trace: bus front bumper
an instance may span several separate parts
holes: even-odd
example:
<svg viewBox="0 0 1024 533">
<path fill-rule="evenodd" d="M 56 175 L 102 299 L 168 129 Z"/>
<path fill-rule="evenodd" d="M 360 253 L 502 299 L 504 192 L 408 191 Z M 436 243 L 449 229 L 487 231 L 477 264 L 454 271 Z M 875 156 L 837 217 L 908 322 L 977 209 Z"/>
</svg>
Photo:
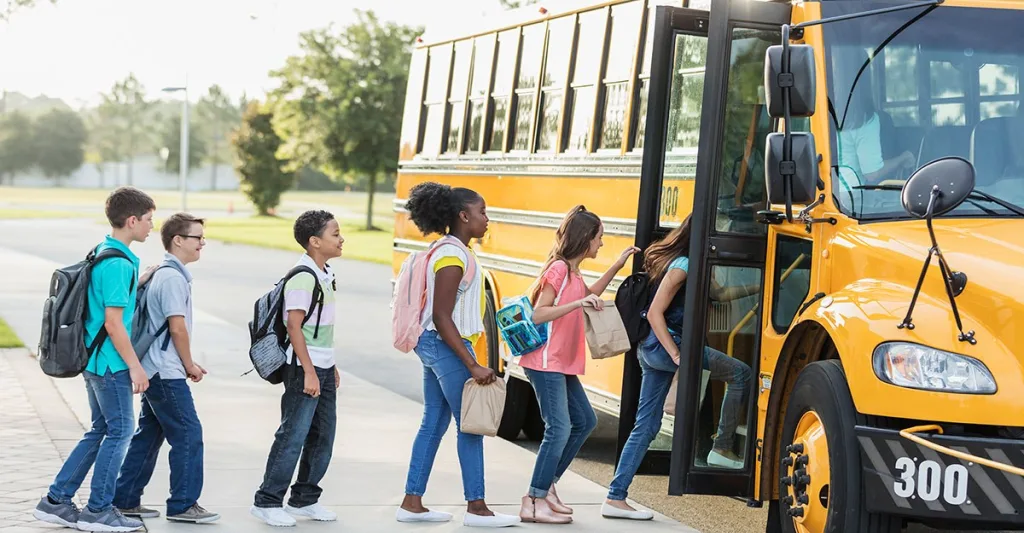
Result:
<svg viewBox="0 0 1024 533">
<path fill-rule="evenodd" d="M 1024 525 L 1024 476 L 952 457 L 902 437 L 898 431 L 861 426 L 854 428 L 861 450 L 865 503 L 867 511 L 933 520 L 1002 525 Z M 1024 440 L 928 435 L 926 440 L 954 450 L 1020 468 L 1024 467 Z"/>
</svg>

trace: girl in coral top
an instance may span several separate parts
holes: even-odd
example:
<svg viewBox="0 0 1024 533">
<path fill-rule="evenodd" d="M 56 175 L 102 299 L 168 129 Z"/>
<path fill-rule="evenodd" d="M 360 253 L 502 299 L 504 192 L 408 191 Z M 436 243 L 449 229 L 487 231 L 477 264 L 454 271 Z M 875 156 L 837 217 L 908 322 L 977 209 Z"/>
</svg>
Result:
<svg viewBox="0 0 1024 533">
<path fill-rule="evenodd" d="M 564 505 L 557 496 L 554 485 L 568 467 L 598 422 L 579 378 L 585 372 L 586 358 L 583 305 L 603 309 L 603 301 L 600 296 L 630 256 L 639 250 L 633 246 L 625 250 L 606 273 L 594 284 L 588 287 L 580 273 L 580 264 L 583 260 L 596 258 L 602 245 L 603 227 L 599 216 L 578 205 L 568 213 L 556 233 L 556 241 L 540 277 L 532 289 L 533 319 L 536 324 L 549 323 L 548 340 L 544 346 L 523 356 L 520 362 L 536 394 L 545 426 L 544 436 L 538 454 L 528 494 L 523 498 L 520 518 L 525 522 L 550 523 L 570 523 L 572 509 Z"/>
</svg>

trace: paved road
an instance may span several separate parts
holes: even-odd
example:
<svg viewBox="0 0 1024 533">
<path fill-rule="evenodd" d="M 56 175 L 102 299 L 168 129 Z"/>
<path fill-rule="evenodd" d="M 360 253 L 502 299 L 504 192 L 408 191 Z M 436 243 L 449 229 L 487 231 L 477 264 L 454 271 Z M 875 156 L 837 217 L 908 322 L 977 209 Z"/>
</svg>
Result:
<svg viewBox="0 0 1024 533">
<path fill-rule="evenodd" d="M 238 376 L 249 369 L 245 325 L 251 317 L 253 301 L 271 286 L 296 260 L 300 251 L 292 253 L 210 241 L 201 261 L 193 266 L 195 307 L 202 311 L 197 318 L 196 344 L 200 347 L 199 355 L 213 374 Z M 341 309 L 336 341 L 339 367 L 346 372 L 412 400 L 422 402 L 420 367 L 410 356 L 393 350 L 388 332 L 391 269 L 386 266 L 339 259 L 332 263 L 338 273 L 338 292 Z M 667 497 L 667 477 L 639 475 L 631 490 L 630 497 L 683 523 L 707 532 L 765 531 L 766 510 L 748 509 L 743 502 L 726 498 L 697 496 Z M 96 223 L 96 217 L 88 220 L 0 220 L 0 247 L 42 258 L 62 264 L 70 264 L 82 258 L 91 246 L 102 238 L 107 229 Z M 573 471 L 604 486 L 608 485 L 614 472 L 616 421 L 602 415 L 601 423 L 573 466 Z M 157 262 L 162 256 L 159 235 L 154 233 L 147 242 L 136 248 L 145 265 Z M 535 451 L 538 444 L 520 441 L 524 448 Z M 914 527 L 913 532 L 932 531 Z"/>
</svg>

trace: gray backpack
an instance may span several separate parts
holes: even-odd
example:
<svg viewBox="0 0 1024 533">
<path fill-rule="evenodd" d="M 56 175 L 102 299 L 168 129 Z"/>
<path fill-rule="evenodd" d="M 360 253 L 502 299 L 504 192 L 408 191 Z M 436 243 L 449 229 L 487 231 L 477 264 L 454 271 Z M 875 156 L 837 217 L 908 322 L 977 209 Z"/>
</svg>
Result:
<svg viewBox="0 0 1024 533">
<path fill-rule="evenodd" d="M 83 261 L 54 271 L 51 280 L 49 295 L 44 304 L 38 353 L 40 366 L 46 375 L 61 378 L 78 376 L 85 369 L 92 354 L 96 352 L 108 338 L 106 328 L 102 327 L 91 344 L 85 345 L 85 324 L 88 295 L 92 269 L 102 261 L 113 258 L 129 259 L 122 251 L 112 248 L 107 248 L 97 254 L 94 248 Z M 135 281 L 134 276 L 128 292 L 134 289 Z"/>
<path fill-rule="evenodd" d="M 277 282 L 273 288 L 255 301 L 253 319 L 248 323 L 251 343 L 249 353 L 253 368 L 262 378 L 272 384 L 278 384 L 283 381 L 286 368 L 288 337 L 285 324 L 284 301 L 284 289 L 287 282 L 296 275 L 303 272 L 311 274 L 315 281 L 310 308 L 307 311 L 302 323 L 304 325 L 311 319 L 313 309 L 319 306 L 314 339 L 318 334 L 323 306 L 324 296 L 317 273 L 308 266 L 296 266 Z M 297 357 L 293 357 L 292 366 L 296 366 Z M 248 374 L 251 370 L 242 375 Z"/>
<path fill-rule="evenodd" d="M 135 352 L 140 361 L 145 358 L 153 342 L 164 335 L 162 350 L 167 350 L 171 340 L 168 330 L 169 322 L 166 318 L 162 325 L 154 332 L 150 334 L 149 297 L 149 289 L 158 271 L 167 268 L 173 269 L 184 275 L 177 263 L 165 260 L 151 275 L 144 283 L 140 284 L 136 297 L 136 310 L 133 317 L 131 341 Z"/>
</svg>

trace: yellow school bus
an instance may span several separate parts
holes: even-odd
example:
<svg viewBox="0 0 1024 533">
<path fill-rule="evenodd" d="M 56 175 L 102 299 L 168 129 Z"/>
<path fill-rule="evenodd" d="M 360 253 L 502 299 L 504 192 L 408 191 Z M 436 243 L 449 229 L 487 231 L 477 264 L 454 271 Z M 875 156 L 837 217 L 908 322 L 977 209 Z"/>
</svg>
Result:
<svg viewBox="0 0 1024 533">
<path fill-rule="evenodd" d="M 966 529 L 1024 529 L 1024 328 L 1024 166 L 1024 113 L 1019 108 L 1024 48 L 1024 0 L 863 1 L 780 2 L 745 0 L 677 1 L 551 1 L 426 35 L 414 51 L 404 119 L 396 208 L 395 265 L 430 241 L 409 220 L 402 201 L 414 184 L 430 179 L 473 188 L 487 198 L 493 229 L 474 246 L 487 273 L 489 317 L 504 298 L 520 295 L 537 274 L 564 211 L 581 202 L 605 219 L 606 248 L 583 268 L 594 277 L 629 243 L 645 248 L 693 213 L 687 288 L 675 415 L 667 418 L 640 471 L 669 474 L 671 494 L 698 493 L 746 498 L 753 507 L 768 503 L 770 530 L 809 532 L 894 532 L 911 522 Z M 743 467 L 722 468 L 706 461 L 722 410 L 725 386 L 708 378 L 700 357 L 707 345 L 749 365 L 753 375 L 733 448 Z M 641 375 L 633 352 L 622 357 L 589 362 L 584 382 L 595 407 L 618 417 L 620 449 L 635 420 Z M 513 359 L 507 365 L 491 317 L 478 356 L 511 379 L 502 436 L 539 438 L 542 426 L 529 388 Z M 711 286 L 760 286 L 758 293 L 726 303 L 712 299 Z"/>
</svg>

